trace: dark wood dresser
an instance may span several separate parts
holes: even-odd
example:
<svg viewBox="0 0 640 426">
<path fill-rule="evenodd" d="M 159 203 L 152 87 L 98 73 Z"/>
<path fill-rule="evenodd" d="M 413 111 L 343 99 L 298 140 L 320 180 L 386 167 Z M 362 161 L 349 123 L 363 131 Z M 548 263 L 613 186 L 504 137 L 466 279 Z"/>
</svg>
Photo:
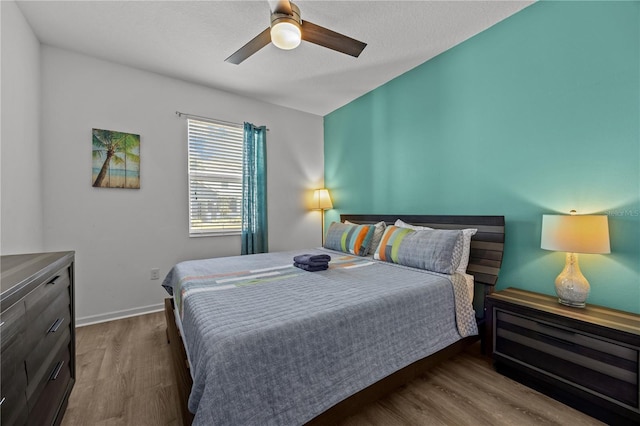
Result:
<svg viewBox="0 0 640 426">
<path fill-rule="evenodd" d="M 0 258 L 1 271 L 0 322 L 1 347 L 0 422 L 1 426 L 18 425 L 60 425 L 75 379 L 75 322 L 74 299 L 74 252 L 54 252 L 4 256 Z"/>
<path fill-rule="evenodd" d="M 491 294 L 487 299 L 488 322 L 492 328 L 494 366 L 496 370 L 508 376 L 609 424 L 640 424 L 640 315 L 588 304 L 584 309 L 560 305 L 555 297 L 511 288 Z"/>
</svg>

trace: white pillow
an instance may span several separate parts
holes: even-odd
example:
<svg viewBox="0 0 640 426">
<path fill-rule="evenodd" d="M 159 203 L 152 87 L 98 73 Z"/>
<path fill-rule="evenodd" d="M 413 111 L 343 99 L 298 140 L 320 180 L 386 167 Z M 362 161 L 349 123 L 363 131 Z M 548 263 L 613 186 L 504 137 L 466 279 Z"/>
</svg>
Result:
<svg viewBox="0 0 640 426">
<path fill-rule="evenodd" d="M 466 229 L 463 229 L 463 250 L 460 263 L 456 270 L 461 273 L 465 274 L 469 262 L 470 252 L 470 244 L 472 236 L 476 234 L 478 230 L 474 228 L 470 228 Z"/>
<path fill-rule="evenodd" d="M 418 231 L 419 230 L 433 230 L 434 228 L 427 227 L 423 226 L 418 226 L 409 224 L 399 219 L 398 218 L 394 224 L 394 226 L 404 228 L 406 228 Z"/>
<path fill-rule="evenodd" d="M 470 244 L 472 236 L 477 233 L 477 229 L 474 228 L 462 229 L 463 234 L 462 253 L 460 263 L 456 269 L 456 271 L 465 274 L 469 262 L 470 252 Z M 394 225 L 398 227 L 407 228 L 414 230 L 427 230 L 434 229 L 429 227 L 412 225 L 405 222 L 399 219 L 397 219 Z"/>
<path fill-rule="evenodd" d="M 373 225 L 375 226 L 374 233 L 370 243 L 368 251 L 365 255 L 369 254 L 372 255 L 374 254 L 378 246 L 386 228 L 386 224 L 383 220 Z M 344 224 L 358 225 L 358 224 L 345 220 Z"/>
</svg>

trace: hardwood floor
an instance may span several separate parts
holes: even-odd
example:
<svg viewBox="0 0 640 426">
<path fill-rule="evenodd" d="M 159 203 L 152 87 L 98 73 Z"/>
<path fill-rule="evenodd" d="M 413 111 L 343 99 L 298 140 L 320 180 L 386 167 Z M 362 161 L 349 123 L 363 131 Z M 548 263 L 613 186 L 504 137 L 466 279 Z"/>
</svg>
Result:
<svg viewBox="0 0 640 426">
<path fill-rule="evenodd" d="M 474 345 L 470 350 L 441 364 L 424 376 L 416 379 L 390 395 L 366 407 L 359 413 L 341 422 L 340 426 L 395 425 L 599 425 L 603 423 L 499 374 L 492 369 L 490 360 L 480 355 L 479 345 Z"/>
<path fill-rule="evenodd" d="M 62 425 L 66 426 L 75 425 L 179 425 L 175 400 L 169 350 L 166 340 L 164 315 L 160 312 L 86 327 L 77 328 L 77 378 Z M 478 344 L 466 352 L 442 364 L 426 375 L 413 381 L 387 397 L 365 407 L 357 414 L 341 421 L 340 426 L 397 425 L 600 425 L 598 421 L 507 378 L 493 371 L 489 360 L 480 356 Z"/>
<path fill-rule="evenodd" d="M 77 328 L 76 340 L 77 378 L 62 425 L 88 425 L 95 426 L 118 425 L 180 425 L 175 404 L 173 373 L 171 369 L 169 348 L 166 340 L 164 315 L 160 312 L 99 324 Z"/>
</svg>

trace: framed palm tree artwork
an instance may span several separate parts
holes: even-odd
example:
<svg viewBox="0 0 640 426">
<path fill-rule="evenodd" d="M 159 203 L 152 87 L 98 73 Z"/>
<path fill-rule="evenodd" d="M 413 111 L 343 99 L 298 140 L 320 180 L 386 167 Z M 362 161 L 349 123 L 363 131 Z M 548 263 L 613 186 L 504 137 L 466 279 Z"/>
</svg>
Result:
<svg viewBox="0 0 640 426">
<path fill-rule="evenodd" d="M 92 129 L 92 155 L 93 159 L 92 176 L 93 187 L 140 189 L 140 135 L 115 131 L 99 129 Z"/>
</svg>

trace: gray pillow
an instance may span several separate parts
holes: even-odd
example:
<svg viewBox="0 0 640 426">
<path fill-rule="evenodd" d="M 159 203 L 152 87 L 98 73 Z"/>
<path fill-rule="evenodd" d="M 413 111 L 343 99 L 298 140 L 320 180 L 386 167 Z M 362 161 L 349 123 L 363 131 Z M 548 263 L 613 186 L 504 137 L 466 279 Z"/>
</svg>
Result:
<svg viewBox="0 0 640 426">
<path fill-rule="evenodd" d="M 412 230 L 390 226 L 386 230 L 376 254 L 375 258 L 407 266 L 445 274 L 453 274 L 458 266 L 462 255 L 463 232 L 459 230 Z"/>
<path fill-rule="evenodd" d="M 461 245 L 457 243 L 463 239 L 463 233 L 459 230 L 419 230 L 412 234 L 406 236 L 403 240 L 398 251 L 399 264 L 446 274 L 453 274 L 460 263 L 460 259 L 462 254 Z"/>
</svg>

